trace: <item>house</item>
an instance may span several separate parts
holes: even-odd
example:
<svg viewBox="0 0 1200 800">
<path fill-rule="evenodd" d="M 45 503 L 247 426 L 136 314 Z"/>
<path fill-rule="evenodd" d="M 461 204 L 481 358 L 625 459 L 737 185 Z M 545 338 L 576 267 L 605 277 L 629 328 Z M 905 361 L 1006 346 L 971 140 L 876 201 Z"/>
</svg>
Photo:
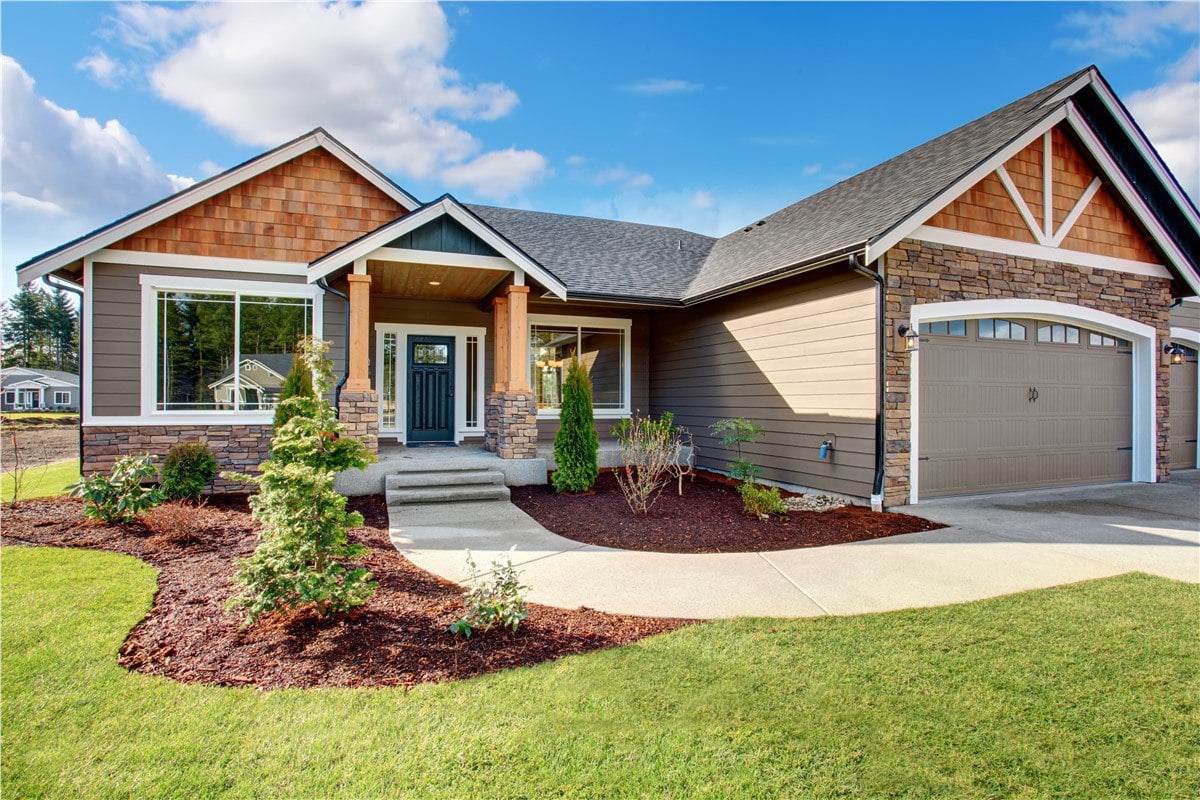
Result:
<svg viewBox="0 0 1200 800">
<path fill-rule="evenodd" d="M 0 411 L 78 411 L 80 396 L 79 377 L 68 372 L 15 367 L 0 368 Z"/>
<path fill-rule="evenodd" d="M 719 239 L 679 229 L 462 203 L 447 194 L 424 205 L 320 129 L 20 265 L 19 278 L 75 287 L 84 297 L 84 471 L 106 468 L 119 452 L 163 452 L 174 440 L 206 438 L 227 466 L 254 464 L 268 451 L 271 387 L 261 376 L 308 331 L 333 342 L 339 413 L 355 434 L 385 451 L 427 443 L 479 443 L 511 463 L 534 459 L 555 434 L 564 364 L 577 357 L 590 367 L 599 432 L 630 412 L 673 412 L 697 437 L 700 467 L 724 469 L 730 454 L 707 433 L 718 418 L 745 415 L 767 428 L 762 441 L 748 451 L 771 481 L 871 499 L 878 508 L 943 495 L 1108 481 L 1166 481 L 1172 466 L 1194 466 L 1194 442 L 1176 442 L 1171 431 L 1196 431 L 1194 340 L 1176 330 L 1177 301 L 1200 294 L 1200 220 L 1198 212 L 1095 67 L 1065 77 L 1015 102 Z M 1191 349 L 1191 372 L 1171 367 L 1177 338 Z"/>
<path fill-rule="evenodd" d="M 285 378 L 292 366 L 293 356 L 287 353 L 251 353 L 242 355 L 237 375 L 231 364 L 222 377 L 208 384 L 207 388 L 212 394 L 215 405 L 221 410 L 235 410 L 239 408 L 250 410 L 273 409 L 277 407 Z"/>
</svg>

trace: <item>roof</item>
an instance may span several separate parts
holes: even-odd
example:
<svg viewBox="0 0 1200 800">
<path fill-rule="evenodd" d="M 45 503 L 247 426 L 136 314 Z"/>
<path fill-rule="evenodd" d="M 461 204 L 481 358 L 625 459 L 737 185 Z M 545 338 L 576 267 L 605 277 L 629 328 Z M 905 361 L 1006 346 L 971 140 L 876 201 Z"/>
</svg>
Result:
<svg viewBox="0 0 1200 800">
<path fill-rule="evenodd" d="M 6 387 L 20 382 L 33 381 L 49 387 L 78 387 L 79 379 L 77 375 L 63 371 L 13 367 L 0 370 L 0 384 Z"/>
<path fill-rule="evenodd" d="M 294 358 L 292 354 L 286 353 L 268 353 L 264 354 L 242 354 L 240 364 L 244 367 L 251 363 L 256 362 L 279 376 L 281 380 L 285 378 L 292 368 Z M 219 379 L 210 385 L 215 386 L 234 377 L 232 364 Z"/>
<path fill-rule="evenodd" d="M 717 239 L 678 228 L 656 226 L 594 218 L 468 204 L 470 210 L 564 281 L 569 288 L 571 296 L 584 295 L 634 296 L 649 299 L 677 300 L 683 297 L 688 285 L 703 263 Z"/>
</svg>

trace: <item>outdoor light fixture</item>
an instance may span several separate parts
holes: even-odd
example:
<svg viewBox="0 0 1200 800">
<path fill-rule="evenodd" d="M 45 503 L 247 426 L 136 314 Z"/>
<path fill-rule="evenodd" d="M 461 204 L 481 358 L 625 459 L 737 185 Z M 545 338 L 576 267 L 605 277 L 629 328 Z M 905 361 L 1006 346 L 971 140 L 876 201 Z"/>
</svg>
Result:
<svg viewBox="0 0 1200 800">
<path fill-rule="evenodd" d="M 1163 353 L 1170 357 L 1170 363 L 1176 365 L 1184 363 L 1185 351 L 1182 347 L 1173 343 L 1167 343 L 1164 347 Z"/>
<path fill-rule="evenodd" d="M 903 340 L 903 350 L 911 352 L 918 349 L 919 341 L 919 334 L 917 330 L 907 323 L 901 323 L 897 329 L 897 333 Z"/>
<path fill-rule="evenodd" d="M 428 285 L 435 287 L 441 285 L 441 281 L 434 280 L 430 280 L 429 282 L 428 280 Z"/>
</svg>

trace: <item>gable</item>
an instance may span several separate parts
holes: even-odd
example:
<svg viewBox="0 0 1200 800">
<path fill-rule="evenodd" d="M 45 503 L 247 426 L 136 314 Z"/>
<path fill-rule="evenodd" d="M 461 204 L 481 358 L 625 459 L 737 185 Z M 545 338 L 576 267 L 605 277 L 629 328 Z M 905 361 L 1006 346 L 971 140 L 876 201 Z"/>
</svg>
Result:
<svg viewBox="0 0 1200 800">
<path fill-rule="evenodd" d="M 1119 200 L 1061 124 L 1025 147 L 928 220 L 926 226 L 1026 243 L 1057 247 L 1077 252 L 1150 264 L 1164 263 L 1162 258 L 1149 243 L 1150 237 Z M 1050 208 L 1050 220 L 1046 219 L 1047 202 Z M 1045 170 L 1047 160 L 1051 168 L 1048 177 Z"/>
<path fill-rule="evenodd" d="M 386 245 L 389 247 L 430 251 L 499 257 L 500 253 L 482 240 L 451 216 L 441 216 L 399 237 Z"/>
<path fill-rule="evenodd" d="M 308 262 L 405 214 L 405 209 L 355 170 L 319 146 L 110 245 L 114 249 L 197 256 Z"/>
</svg>

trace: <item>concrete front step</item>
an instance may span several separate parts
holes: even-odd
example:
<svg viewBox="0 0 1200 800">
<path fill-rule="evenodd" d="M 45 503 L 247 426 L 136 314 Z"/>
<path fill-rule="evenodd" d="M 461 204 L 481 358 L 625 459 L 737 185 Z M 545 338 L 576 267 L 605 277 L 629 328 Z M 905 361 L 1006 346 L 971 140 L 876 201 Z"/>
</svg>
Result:
<svg viewBox="0 0 1200 800">
<path fill-rule="evenodd" d="M 390 489 L 386 491 L 387 504 L 390 509 L 412 504 L 508 500 L 510 496 L 510 490 L 504 484 L 480 483 L 481 484 L 424 486 Z"/>
<path fill-rule="evenodd" d="M 443 469 L 405 470 L 386 476 L 385 485 L 386 490 L 425 487 L 478 485 L 503 485 L 505 481 L 504 474 L 497 469 L 469 468 Z"/>
</svg>

